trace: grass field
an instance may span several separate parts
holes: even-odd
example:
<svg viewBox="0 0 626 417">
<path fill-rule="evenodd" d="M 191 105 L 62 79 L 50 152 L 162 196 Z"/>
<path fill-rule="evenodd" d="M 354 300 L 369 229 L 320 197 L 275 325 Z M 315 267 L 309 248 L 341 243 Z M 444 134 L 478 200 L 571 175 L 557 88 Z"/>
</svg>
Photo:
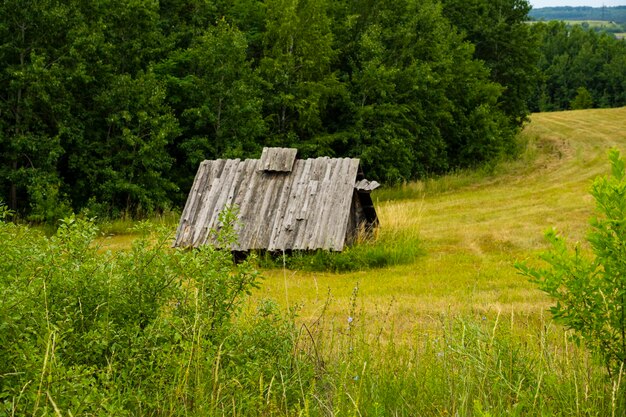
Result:
<svg viewBox="0 0 626 417">
<path fill-rule="evenodd" d="M 487 315 L 512 312 L 521 317 L 539 318 L 550 302 L 531 284 L 517 274 L 513 266 L 516 260 L 532 259 L 544 247 L 543 232 L 553 226 L 576 242 L 584 238 L 589 216 L 593 213 L 593 202 L 587 191 L 594 177 L 608 172 L 607 150 L 612 147 L 624 149 L 626 145 L 626 108 L 607 110 L 593 110 L 535 114 L 522 135 L 529 146 L 521 160 L 501 164 L 488 173 L 460 173 L 424 183 L 416 183 L 374 194 L 383 232 L 418 235 L 427 253 L 412 264 L 343 274 L 274 270 L 264 271 L 265 280 L 255 298 L 273 297 L 286 306 L 298 306 L 303 320 L 313 320 L 323 311 L 340 322 L 348 317 L 352 308 L 350 298 L 355 287 L 360 288 L 356 307 L 366 322 L 392 321 L 396 333 L 412 332 L 438 320 L 441 313 Z"/>
<path fill-rule="evenodd" d="M 617 23 L 612 21 L 604 20 L 564 20 L 565 23 L 571 25 L 581 25 L 586 24 L 589 28 L 600 29 L 619 29 L 622 27 Z"/>
<path fill-rule="evenodd" d="M 392 252 L 419 254 L 408 263 L 347 273 L 311 272 L 281 268 L 260 270 L 265 278 L 234 323 L 256 337 L 242 340 L 245 359 L 233 375 L 223 372 L 219 351 L 214 363 L 189 351 L 181 369 L 189 369 L 193 357 L 198 368 L 198 386 L 190 395 L 199 403 L 210 397 L 210 412 L 189 415 L 413 416 L 620 416 L 626 411 L 623 372 L 608 378 L 605 368 L 583 348 L 573 343 L 564 328 L 554 323 L 547 312 L 550 301 L 512 267 L 518 259 L 535 263 L 539 252 L 546 248 L 542 233 L 554 226 L 572 241 L 583 241 L 594 203 L 588 192 L 593 179 L 610 171 L 606 152 L 611 148 L 626 149 L 626 108 L 535 114 L 520 138 L 525 150 L 519 159 L 476 171 L 465 171 L 439 178 L 379 191 L 374 195 L 381 223 L 377 244 L 392 246 Z M 264 299 L 275 299 L 281 310 L 297 311 L 295 326 L 279 327 L 285 322 L 271 315 L 263 317 L 275 326 L 258 327 L 254 312 L 268 306 Z M 100 241 L 114 250 L 128 246 L 134 235 L 112 235 Z M 279 337 L 276 329 L 293 329 L 289 344 Z M 262 362 L 255 362 L 245 349 L 268 355 Z M 253 369 L 258 365 L 273 370 L 273 374 L 257 376 Z M 177 391 L 173 397 L 165 396 L 166 404 L 178 402 Z M 290 364 L 277 372 L 274 362 Z M 405 247 L 419 244 L 418 252 Z M 174 410 L 163 415 L 178 415 Z"/>
<path fill-rule="evenodd" d="M 383 322 L 392 322 L 398 335 L 435 324 L 441 314 L 474 314 L 478 316 L 511 313 L 530 318 L 540 317 L 549 305 L 549 300 L 529 282 L 518 275 L 512 264 L 519 260 L 533 259 L 546 246 L 542 234 L 553 226 L 572 241 L 584 240 L 589 217 L 593 214 L 593 201 L 587 192 L 594 177 L 608 173 L 607 151 L 611 148 L 626 149 L 626 108 L 533 114 L 522 135 L 522 141 L 526 148 L 520 160 L 503 162 L 488 170 L 465 171 L 439 178 L 378 191 L 373 195 L 381 223 L 381 234 L 385 241 L 414 242 L 418 238 L 425 254 L 410 264 L 347 273 L 311 272 L 296 270 L 274 269 L 262 271 L 263 285 L 253 296 L 255 300 L 273 298 L 286 308 L 296 308 L 303 321 L 316 320 L 323 310 L 326 317 L 342 322 L 356 309 L 351 300 L 354 289 L 359 287 L 356 307 L 361 318 L 376 328 Z M 134 235 L 112 233 L 101 242 L 111 249 L 128 247 Z M 113 232 L 123 226 L 112 225 Z"/>
</svg>

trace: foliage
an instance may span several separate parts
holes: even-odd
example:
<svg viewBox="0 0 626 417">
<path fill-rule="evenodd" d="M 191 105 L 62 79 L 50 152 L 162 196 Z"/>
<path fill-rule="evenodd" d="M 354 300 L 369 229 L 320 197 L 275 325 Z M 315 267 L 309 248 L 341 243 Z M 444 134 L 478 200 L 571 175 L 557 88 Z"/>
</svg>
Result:
<svg viewBox="0 0 626 417">
<path fill-rule="evenodd" d="M 553 298 L 556 302 L 551 311 L 555 319 L 576 332 L 578 340 L 582 341 L 592 350 L 602 356 L 610 373 L 617 373 L 622 370 L 626 361 L 626 201 L 626 174 L 624 161 L 616 150 L 609 153 L 612 169 L 612 177 L 597 178 L 592 187 L 591 194 L 595 199 L 598 216 L 591 221 L 592 228 L 587 237 L 593 253 L 593 258 L 586 258 L 584 249 L 577 245 L 573 252 L 568 250 L 565 240 L 552 231 L 548 232 L 546 236 L 552 246 L 551 250 L 542 255 L 541 259 L 548 263 L 549 268 L 536 268 L 521 264 L 517 266 L 519 270 L 538 284 L 540 288 Z"/>
<path fill-rule="evenodd" d="M 258 157 L 262 145 L 298 147 L 301 157 L 323 156 L 360 157 L 369 177 L 390 182 L 400 182 L 483 162 L 512 151 L 511 142 L 525 115 L 525 86 L 531 86 L 533 38 L 520 23 L 528 9 L 526 0 L 504 3 L 498 9 L 510 17 L 496 21 L 491 7 L 483 19 L 494 32 L 467 27 L 451 13 L 436 0 L 368 1 L 255 0 L 219 1 L 122 1 L 118 0 L 21 2 L 13 0 L 0 4 L 0 90 L 0 195 L 19 216 L 33 221 L 54 223 L 71 211 L 79 212 L 86 208 L 101 218 L 140 217 L 182 205 L 198 163 L 201 159 Z M 499 54 L 483 53 L 485 44 Z"/>
<path fill-rule="evenodd" d="M 251 65 L 246 56 L 247 44 L 244 33 L 222 20 L 214 27 L 209 27 L 204 33 L 193 38 L 188 48 L 173 51 L 167 59 L 157 65 L 155 70 L 167 84 L 167 100 L 181 126 L 181 135 L 173 141 L 174 155 L 178 158 L 174 168 L 174 179 L 182 189 L 191 184 L 199 163 L 207 158 L 256 156 L 260 152 L 259 139 L 265 132 L 265 123 L 261 114 L 260 80 L 252 71 Z"/>
<path fill-rule="evenodd" d="M 591 29 L 586 29 L 578 25 L 571 27 L 562 22 L 534 23 L 531 30 L 540 37 L 541 41 L 539 65 L 542 75 L 534 96 L 530 101 L 530 106 L 533 111 L 548 111 L 574 109 L 583 104 L 589 107 L 620 107 L 626 105 L 626 75 L 622 69 L 626 63 L 626 43 L 607 33 L 597 33 Z"/>
<path fill-rule="evenodd" d="M 593 105 L 593 99 L 590 92 L 584 87 L 578 87 L 576 96 L 572 102 L 571 105 L 572 110 L 577 110 L 591 108 Z"/>
<path fill-rule="evenodd" d="M 232 407 L 231 398 L 238 398 L 242 385 L 251 393 L 261 379 L 285 378 L 284 391 L 291 397 L 301 387 L 292 379 L 296 371 L 307 382 L 307 364 L 303 360 L 297 371 L 292 368 L 293 323 L 269 303 L 260 310 L 251 327 L 232 324 L 246 296 L 258 284 L 258 275 L 247 261 L 234 266 L 231 254 L 206 247 L 196 251 L 169 250 L 170 234 L 166 231 L 153 232 L 139 224 L 137 231 L 143 235 L 129 251 L 102 252 L 93 242 L 98 230 L 91 221 L 73 216 L 63 220 L 55 236 L 48 238 L 29 228 L 0 221 L 0 330 L 0 410 L 6 415 L 136 415 L 140 414 L 199 415 L 221 414 Z M 246 407 L 264 407 L 258 396 L 252 396 Z M 2 218 L 8 214 L 5 208 L 1 208 Z"/>
<path fill-rule="evenodd" d="M 526 0 L 500 0 L 496 1 L 482 0 L 463 1 L 459 0 L 442 0 L 444 13 L 475 46 L 474 58 L 484 62 L 490 71 L 490 79 L 505 88 L 498 103 L 513 125 L 521 125 L 527 118 L 529 111 L 527 102 L 532 95 L 539 75 L 537 67 L 539 40 L 536 34 L 532 33 L 527 22 L 531 6 Z"/>
<path fill-rule="evenodd" d="M 560 344 L 558 340 L 566 340 L 558 327 L 547 321 L 532 323 L 522 316 L 493 314 L 456 317 L 443 313 L 434 318 L 436 329 L 429 331 L 418 325 L 408 342 L 394 338 L 394 322 L 388 322 L 378 330 L 372 329 L 368 320 L 373 316 L 359 310 L 357 302 L 342 322 L 325 323 L 322 315 L 309 329 L 317 345 L 304 345 L 318 354 L 326 370 L 320 379 L 315 397 L 319 399 L 321 412 L 310 415 L 327 415 L 330 406 L 335 414 L 379 416 L 453 415 L 466 416 L 543 416 L 547 415 L 564 416 L 619 415 L 626 405 L 617 377 L 612 380 L 615 385 L 608 384 L 601 368 L 591 361 L 584 349 Z"/>
</svg>

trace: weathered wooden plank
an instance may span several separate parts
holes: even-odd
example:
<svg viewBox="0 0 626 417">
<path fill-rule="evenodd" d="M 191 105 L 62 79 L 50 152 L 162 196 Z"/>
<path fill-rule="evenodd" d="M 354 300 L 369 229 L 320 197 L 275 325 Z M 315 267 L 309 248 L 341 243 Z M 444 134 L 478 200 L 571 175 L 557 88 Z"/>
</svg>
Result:
<svg viewBox="0 0 626 417">
<path fill-rule="evenodd" d="M 358 171 L 359 161 L 355 159 L 345 159 L 343 163 L 339 178 L 336 179 L 337 183 L 336 201 L 337 213 L 342 213 L 338 216 L 335 216 L 334 221 L 328 228 L 333 231 L 331 247 L 335 250 L 339 251 L 343 250 L 345 243 L 345 238 L 349 220 L 349 212 L 352 199 L 354 178 L 356 177 Z M 348 213 L 347 217 L 344 213 Z"/>
<path fill-rule="evenodd" d="M 304 162 L 304 168 L 302 173 L 299 179 L 299 187 L 297 191 L 298 203 L 294 210 L 296 215 L 296 220 L 305 220 L 308 218 L 308 214 L 307 210 L 310 203 L 312 193 L 311 193 L 309 188 L 311 183 L 309 180 L 310 176 L 311 169 L 312 163 L 310 158 Z"/>
<path fill-rule="evenodd" d="M 278 206 L 281 202 L 281 196 L 286 192 L 286 188 L 291 181 L 291 176 L 280 173 L 276 173 L 276 178 L 274 179 L 275 185 L 269 206 L 263 215 L 265 221 L 260 221 L 259 234 L 260 242 L 264 242 L 263 247 L 268 248 L 270 245 L 271 236 L 273 229 L 277 223 L 281 223 L 281 219 L 275 214 L 280 212 Z"/>
<path fill-rule="evenodd" d="M 220 161 L 205 161 L 201 164 L 204 166 L 204 171 L 198 181 L 198 188 L 195 190 L 196 198 L 191 207 L 188 218 L 191 226 L 186 230 L 184 235 L 181 238 L 181 242 L 183 246 L 192 246 L 196 234 L 196 230 L 202 227 L 198 220 L 199 214 L 202 209 L 206 204 L 207 196 L 209 194 L 212 181 L 219 171 L 221 165 Z"/>
<path fill-rule="evenodd" d="M 359 191 L 362 192 L 370 192 L 379 187 L 381 185 L 376 181 L 371 181 L 364 179 L 362 179 L 356 183 L 354 187 Z"/>
<path fill-rule="evenodd" d="M 290 174 L 286 179 L 280 194 L 278 203 L 273 214 L 274 218 L 274 222 L 272 226 L 267 248 L 272 251 L 277 250 L 283 250 L 287 249 L 284 244 L 285 234 L 290 227 L 289 222 L 290 215 L 297 201 L 297 193 L 304 165 L 301 161 L 296 161 Z"/>
<path fill-rule="evenodd" d="M 195 221 L 196 225 L 196 229 L 193 236 L 193 240 L 192 244 L 196 247 L 206 243 L 208 235 L 213 225 L 209 223 L 211 214 L 217 202 L 216 196 L 224 185 L 224 183 L 221 179 L 227 160 L 219 159 L 214 162 L 211 166 L 211 172 L 208 179 L 207 179 L 209 187 L 206 191 L 206 197 L 203 198 L 203 203 L 199 208 Z"/>
<path fill-rule="evenodd" d="M 310 249 L 325 248 L 323 241 L 325 237 L 322 232 L 322 226 L 326 223 L 330 207 L 329 207 L 332 196 L 330 194 L 331 184 L 332 186 L 331 176 L 336 168 L 338 160 L 335 159 L 331 160 L 327 160 L 325 164 L 324 176 L 321 182 L 319 183 L 320 187 L 319 197 L 316 202 L 318 215 L 316 215 L 313 232 L 309 241 L 308 245 Z"/>
<path fill-rule="evenodd" d="M 267 171 L 282 172 L 291 172 L 297 153 L 297 149 L 289 148 L 264 148 L 260 160 L 260 169 Z"/>
<path fill-rule="evenodd" d="M 250 219 L 255 221 L 251 222 L 247 226 L 251 232 L 247 242 L 249 246 L 248 249 L 264 248 L 266 243 L 262 239 L 261 237 L 263 233 L 263 224 L 267 219 L 267 213 L 268 209 L 272 203 L 277 185 L 278 174 L 263 171 L 259 179 L 256 194 L 253 198 L 260 198 L 260 204 L 256 202 L 255 217 Z"/>
<path fill-rule="evenodd" d="M 240 250 L 249 250 L 251 246 L 251 237 L 258 217 L 257 206 L 262 199 L 261 191 L 264 187 L 260 184 L 263 180 L 263 171 L 258 171 L 258 159 L 249 166 L 250 178 L 247 183 L 245 192 L 241 198 L 240 203 L 240 213 L 239 218 L 242 225 L 242 230 L 239 236 Z"/>
<path fill-rule="evenodd" d="M 213 208 L 214 199 L 211 198 L 214 193 L 221 185 L 219 178 L 212 178 L 208 180 L 210 183 L 206 199 L 202 199 L 204 204 L 200 205 L 195 221 L 195 228 L 193 231 L 193 235 L 190 236 L 191 244 L 195 247 L 206 243 L 206 236 L 212 225 L 208 225 L 209 213 L 212 206 Z"/>
<path fill-rule="evenodd" d="M 244 236 L 246 229 L 247 221 L 245 221 L 250 204 L 245 204 L 245 197 L 253 192 L 255 181 L 258 177 L 256 172 L 258 160 L 247 159 L 243 163 L 244 169 L 240 178 L 239 184 L 234 196 L 232 204 L 236 205 L 239 211 L 238 218 L 238 223 L 235 227 L 235 231 L 237 232 L 238 240 L 235 250 L 243 250 L 241 245 L 244 240 Z"/>
<path fill-rule="evenodd" d="M 337 201 L 342 169 L 344 164 L 344 159 L 337 159 L 333 165 L 333 174 L 325 185 L 327 188 L 325 192 L 324 213 L 323 217 L 320 220 L 316 233 L 316 244 L 323 249 L 334 250 L 333 241 L 334 241 L 333 236 L 334 232 L 333 227 L 336 222 L 335 218 L 338 214 L 335 205 Z"/>
<path fill-rule="evenodd" d="M 209 193 L 213 178 L 218 174 L 220 167 L 219 161 L 205 161 L 205 169 L 204 174 L 200 179 L 198 188 L 196 201 L 191 209 L 190 216 L 193 220 L 194 225 L 194 229 L 188 237 L 191 245 L 193 237 L 195 233 L 195 228 L 199 227 L 197 220 L 200 211 L 205 204 L 205 196 Z"/>
<path fill-rule="evenodd" d="M 309 159 L 305 161 L 300 161 L 299 169 L 298 173 L 297 184 L 292 191 L 290 198 L 290 204 L 284 226 L 281 232 L 281 246 L 286 249 L 301 249 L 296 242 L 303 240 L 302 235 L 306 234 L 307 224 L 307 220 L 302 215 L 302 206 L 305 200 L 309 184 L 309 179 L 314 160 Z"/>
<path fill-rule="evenodd" d="M 220 185 L 214 196 L 215 203 L 211 210 L 209 210 L 206 223 L 209 227 L 204 238 L 204 244 L 210 241 L 212 243 L 216 243 L 215 236 L 211 236 L 211 228 L 215 231 L 219 231 L 222 225 L 219 222 L 219 215 L 225 208 L 234 180 L 235 175 L 239 166 L 240 159 L 236 159 L 232 160 L 227 160 L 220 177 Z"/>
<path fill-rule="evenodd" d="M 338 250 L 337 237 L 338 227 L 341 222 L 345 220 L 345 214 L 340 211 L 337 203 L 341 200 L 342 196 L 343 186 L 342 180 L 349 166 L 349 159 L 338 159 L 329 185 L 327 204 L 328 208 L 327 215 L 322 221 L 320 225 L 318 240 L 319 244 L 324 248 L 330 250 Z"/>
<path fill-rule="evenodd" d="M 245 163 L 238 159 L 235 159 L 236 163 L 232 170 L 232 173 L 224 180 L 228 183 L 228 188 L 222 196 L 223 201 L 219 203 L 223 206 L 213 221 L 216 226 L 216 230 L 220 230 L 224 225 L 218 222 L 219 214 L 228 207 L 232 207 L 237 188 L 241 182 L 241 177 L 245 167 Z M 231 243 L 231 249 L 236 249 L 236 243 Z"/>
<path fill-rule="evenodd" d="M 324 177 L 329 166 L 324 158 L 315 158 L 311 178 L 311 190 L 312 192 L 308 210 L 309 214 L 307 229 L 303 237 L 301 248 L 304 250 L 314 249 L 315 247 L 312 242 L 315 232 L 317 224 L 322 214 L 322 209 L 321 194 L 323 189 L 322 185 Z"/>
<path fill-rule="evenodd" d="M 317 196 L 319 180 L 321 179 L 322 172 L 321 174 L 322 167 L 321 158 L 310 159 L 311 164 L 308 178 L 303 179 L 305 184 L 308 202 L 306 202 L 307 206 L 305 214 L 306 214 L 306 223 L 295 238 L 293 247 L 299 250 L 306 250 L 311 235 L 312 236 L 316 214 L 315 203 Z"/>
<path fill-rule="evenodd" d="M 204 176 L 208 166 L 203 161 L 200 165 L 195 177 L 187 200 L 177 229 L 174 241 L 174 246 L 178 246 L 181 244 L 182 236 L 187 233 L 190 228 L 193 227 L 193 219 L 190 220 L 190 213 L 192 212 L 192 208 L 197 204 L 200 199 L 199 196 L 200 192 L 199 191 L 201 179 Z"/>
<path fill-rule="evenodd" d="M 289 205 L 286 211 L 286 215 L 284 219 L 283 226 L 283 230 L 288 231 L 293 231 L 295 224 L 295 211 L 297 204 L 298 197 L 297 193 L 302 186 L 302 175 L 304 171 L 304 166 L 300 165 L 301 167 L 298 171 L 294 173 L 294 177 L 297 177 L 298 181 L 295 188 L 295 192 L 290 194 Z"/>
<path fill-rule="evenodd" d="M 313 160 L 309 159 L 305 161 L 298 161 L 298 170 L 293 174 L 297 175 L 297 184 L 292 190 L 288 211 L 284 226 L 281 231 L 280 242 L 281 247 L 288 249 L 299 249 L 296 243 L 299 239 L 306 231 L 307 221 L 302 210 L 302 206 L 308 198 L 308 193 L 309 177 Z"/>
</svg>

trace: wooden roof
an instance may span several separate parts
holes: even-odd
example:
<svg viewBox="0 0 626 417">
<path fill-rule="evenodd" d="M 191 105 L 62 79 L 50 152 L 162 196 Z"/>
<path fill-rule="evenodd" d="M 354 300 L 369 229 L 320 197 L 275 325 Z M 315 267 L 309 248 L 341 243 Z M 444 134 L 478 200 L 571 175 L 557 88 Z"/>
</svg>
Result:
<svg viewBox="0 0 626 417">
<path fill-rule="evenodd" d="M 174 245 L 186 247 L 191 246 L 196 247 L 207 243 L 216 244 L 210 229 L 219 229 L 218 215 L 226 206 L 237 205 L 239 212 L 238 216 L 241 224 L 237 228 L 239 243 L 232 250 L 268 249 L 273 251 L 290 249 L 301 250 L 326 249 L 339 251 L 344 247 L 348 222 L 359 166 L 359 159 L 323 157 L 296 161 L 294 152 L 277 152 L 286 158 L 276 165 L 267 161 L 252 159 L 215 160 L 202 162 L 197 173 L 179 224 Z M 290 172 L 265 169 L 269 167 L 287 167 L 291 153 L 294 157 Z"/>
</svg>

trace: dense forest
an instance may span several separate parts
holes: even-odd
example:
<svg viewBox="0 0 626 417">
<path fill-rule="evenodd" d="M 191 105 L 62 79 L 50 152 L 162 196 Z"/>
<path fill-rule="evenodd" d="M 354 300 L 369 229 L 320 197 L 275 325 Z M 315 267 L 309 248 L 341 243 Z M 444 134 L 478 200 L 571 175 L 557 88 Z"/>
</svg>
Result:
<svg viewBox="0 0 626 417">
<path fill-rule="evenodd" d="M 626 105 L 626 41 L 617 39 L 609 33 L 598 33 L 591 29 L 586 29 L 581 26 L 568 27 L 562 22 L 547 22 L 533 25 L 533 30 L 540 39 L 540 59 L 538 63 L 541 75 L 537 83 L 537 92 L 530 105 L 531 111 L 548 111 L 572 109 L 619 107 Z"/>
<path fill-rule="evenodd" d="M 515 136 L 531 111 L 571 108 L 585 88 L 591 98 L 582 104 L 590 106 L 625 105 L 624 43 L 580 29 L 571 30 L 557 24 L 526 24 L 530 7 L 526 0 L 364 0 L 150 0 L 45 0 L 34 2 L 7 0 L 0 4 L 0 182 L 0 199 L 30 221 L 54 221 L 70 211 L 88 210 L 98 216 L 138 215 L 182 206 L 200 160 L 224 157 L 258 157 L 263 146 L 297 146 L 301 157 L 346 156 L 362 158 L 368 177 L 392 183 L 475 165 L 515 152 Z"/>
</svg>

